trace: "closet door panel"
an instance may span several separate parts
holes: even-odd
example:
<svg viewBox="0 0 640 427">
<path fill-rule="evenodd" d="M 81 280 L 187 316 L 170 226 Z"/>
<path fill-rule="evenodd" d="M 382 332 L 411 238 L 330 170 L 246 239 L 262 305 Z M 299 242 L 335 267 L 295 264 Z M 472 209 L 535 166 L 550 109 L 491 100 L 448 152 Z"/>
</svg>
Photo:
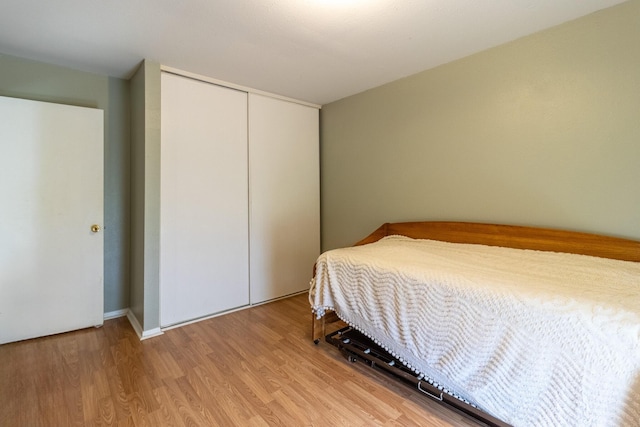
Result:
<svg viewBox="0 0 640 427">
<path fill-rule="evenodd" d="M 248 248 L 247 93 L 167 73 L 162 73 L 161 219 L 160 293 L 161 305 L 161 326 L 168 326 L 249 304 Z"/>
<path fill-rule="evenodd" d="M 319 159 L 319 109 L 260 95 L 249 94 L 250 231 L 250 275 L 251 303 L 257 303 L 308 289 L 314 263 L 320 252 Z"/>
</svg>

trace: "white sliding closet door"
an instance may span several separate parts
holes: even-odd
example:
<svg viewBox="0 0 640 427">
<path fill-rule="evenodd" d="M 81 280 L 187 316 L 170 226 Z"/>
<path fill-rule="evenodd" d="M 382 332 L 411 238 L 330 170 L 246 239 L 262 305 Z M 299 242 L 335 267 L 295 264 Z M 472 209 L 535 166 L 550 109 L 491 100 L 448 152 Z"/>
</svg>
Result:
<svg viewBox="0 0 640 427">
<path fill-rule="evenodd" d="M 248 250 L 247 93 L 167 73 L 162 73 L 162 93 L 161 203 L 160 274 L 161 326 L 164 327 L 249 304 Z"/>
<path fill-rule="evenodd" d="M 319 160 L 319 110 L 315 108 L 255 94 L 249 94 L 250 225 L 250 254 L 251 304 L 258 303 L 308 289 L 314 263 L 320 252 Z"/>
</svg>

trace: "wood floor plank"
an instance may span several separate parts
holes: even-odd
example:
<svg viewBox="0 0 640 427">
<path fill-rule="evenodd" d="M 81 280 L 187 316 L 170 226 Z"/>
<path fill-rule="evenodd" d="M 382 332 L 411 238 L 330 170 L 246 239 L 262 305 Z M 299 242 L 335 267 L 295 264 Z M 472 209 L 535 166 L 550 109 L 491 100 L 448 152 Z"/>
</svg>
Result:
<svg viewBox="0 0 640 427">
<path fill-rule="evenodd" d="M 166 384 L 167 400 L 164 404 L 169 404 L 174 406 L 182 421 L 185 426 L 216 425 L 215 421 L 215 417 L 209 414 L 202 414 L 191 407 L 191 402 L 195 397 L 188 392 L 189 387 L 184 384 L 184 377 L 176 379 L 166 379 L 162 381 Z"/>
<path fill-rule="evenodd" d="M 436 404 L 415 391 L 357 363 L 349 363 L 338 350 L 324 342 L 314 346 L 310 338 L 310 309 L 306 294 L 285 299 L 165 331 L 164 335 L 143 341 L 139 340 L 126 318 L 107 320 L 102 328 L 94 328 L 0 346 L 0 425 L 4 427 L 95 426 L 172 426 L 181 427 L 204 426 L 438 426 L 445 427 L 478 425 L 473 420 Z"/>
<path fill-rule="evenodd" d="M 167 426 L 184 427 L 190 425 L 189 423 L 184 423 L 178 406 L 167 390 L 165 386 L 161 386 L 154 390 L 154 394 L 157 400 L 160 404 L 160 410 L 155 412 L 152 414 L 155 425 L 162 426 Z"/>
<path fill-rule="evenodd" d="M 342 384 L 345 391 L 350 397 L 351 400 L 354 404 L 366 409 L 370 415 L 374 417 L 379 422 L 383 423 L 390 419 L 397 419 L 402 413 L 392 406 L 388 404 L 382 399 L 377 398 L 366 389 L 350 381 L 348 381 Z"/>
<path fill-rule="evenodd" d="M 99 399 L 97 404 L 98 408 L 98 413 L 93 420 L 87 420 L 87 422 L 93 422 L 97 426 L 113 426 L 117 424 L 116 412 L 114 403 L 111 397 L 107 396 Z"/>
</svg>

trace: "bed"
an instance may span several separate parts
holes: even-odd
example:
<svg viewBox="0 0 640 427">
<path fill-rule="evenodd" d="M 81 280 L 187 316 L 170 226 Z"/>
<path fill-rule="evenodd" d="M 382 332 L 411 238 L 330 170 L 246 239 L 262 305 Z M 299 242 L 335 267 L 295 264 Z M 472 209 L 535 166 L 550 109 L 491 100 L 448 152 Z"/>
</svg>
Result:
<svg viewBox="0 0 640 427">
<path fill-rule="evenodd" d="M 312 334 L 316 343 L 326 335 L 328 322 L 339 319 L 361 332 L 400 361 L 409 369 L 467 404 L 511 425 L 640 426 L 640 241 L 568 231 L 504 225 L 452 222 L 385 223 L 355 246 L 325 252 L 316 260 L 309 298 L 314 312 Z"/>
</svg>

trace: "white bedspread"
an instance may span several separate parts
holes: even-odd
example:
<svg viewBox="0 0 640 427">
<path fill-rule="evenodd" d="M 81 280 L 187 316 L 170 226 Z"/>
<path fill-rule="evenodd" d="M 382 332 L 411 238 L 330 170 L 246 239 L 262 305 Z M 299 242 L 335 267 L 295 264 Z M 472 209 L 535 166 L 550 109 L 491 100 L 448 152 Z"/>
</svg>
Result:
<svg viewBox="0 0 640 427">
<path fill-rule="evenodd" d="M 371 337 L 418 372 L 423 373 L 487 412 L 514 426 L 640 426 L 640 263 L 628 262 L 578 255 L 412 239 L 399 236 L 389 236 L 373 244 L 324 252 L 318 259 L 312 294 L 313 310 L 319 317 L 327 309 L 335 310 L 339 317 Z"/>
</svg>

